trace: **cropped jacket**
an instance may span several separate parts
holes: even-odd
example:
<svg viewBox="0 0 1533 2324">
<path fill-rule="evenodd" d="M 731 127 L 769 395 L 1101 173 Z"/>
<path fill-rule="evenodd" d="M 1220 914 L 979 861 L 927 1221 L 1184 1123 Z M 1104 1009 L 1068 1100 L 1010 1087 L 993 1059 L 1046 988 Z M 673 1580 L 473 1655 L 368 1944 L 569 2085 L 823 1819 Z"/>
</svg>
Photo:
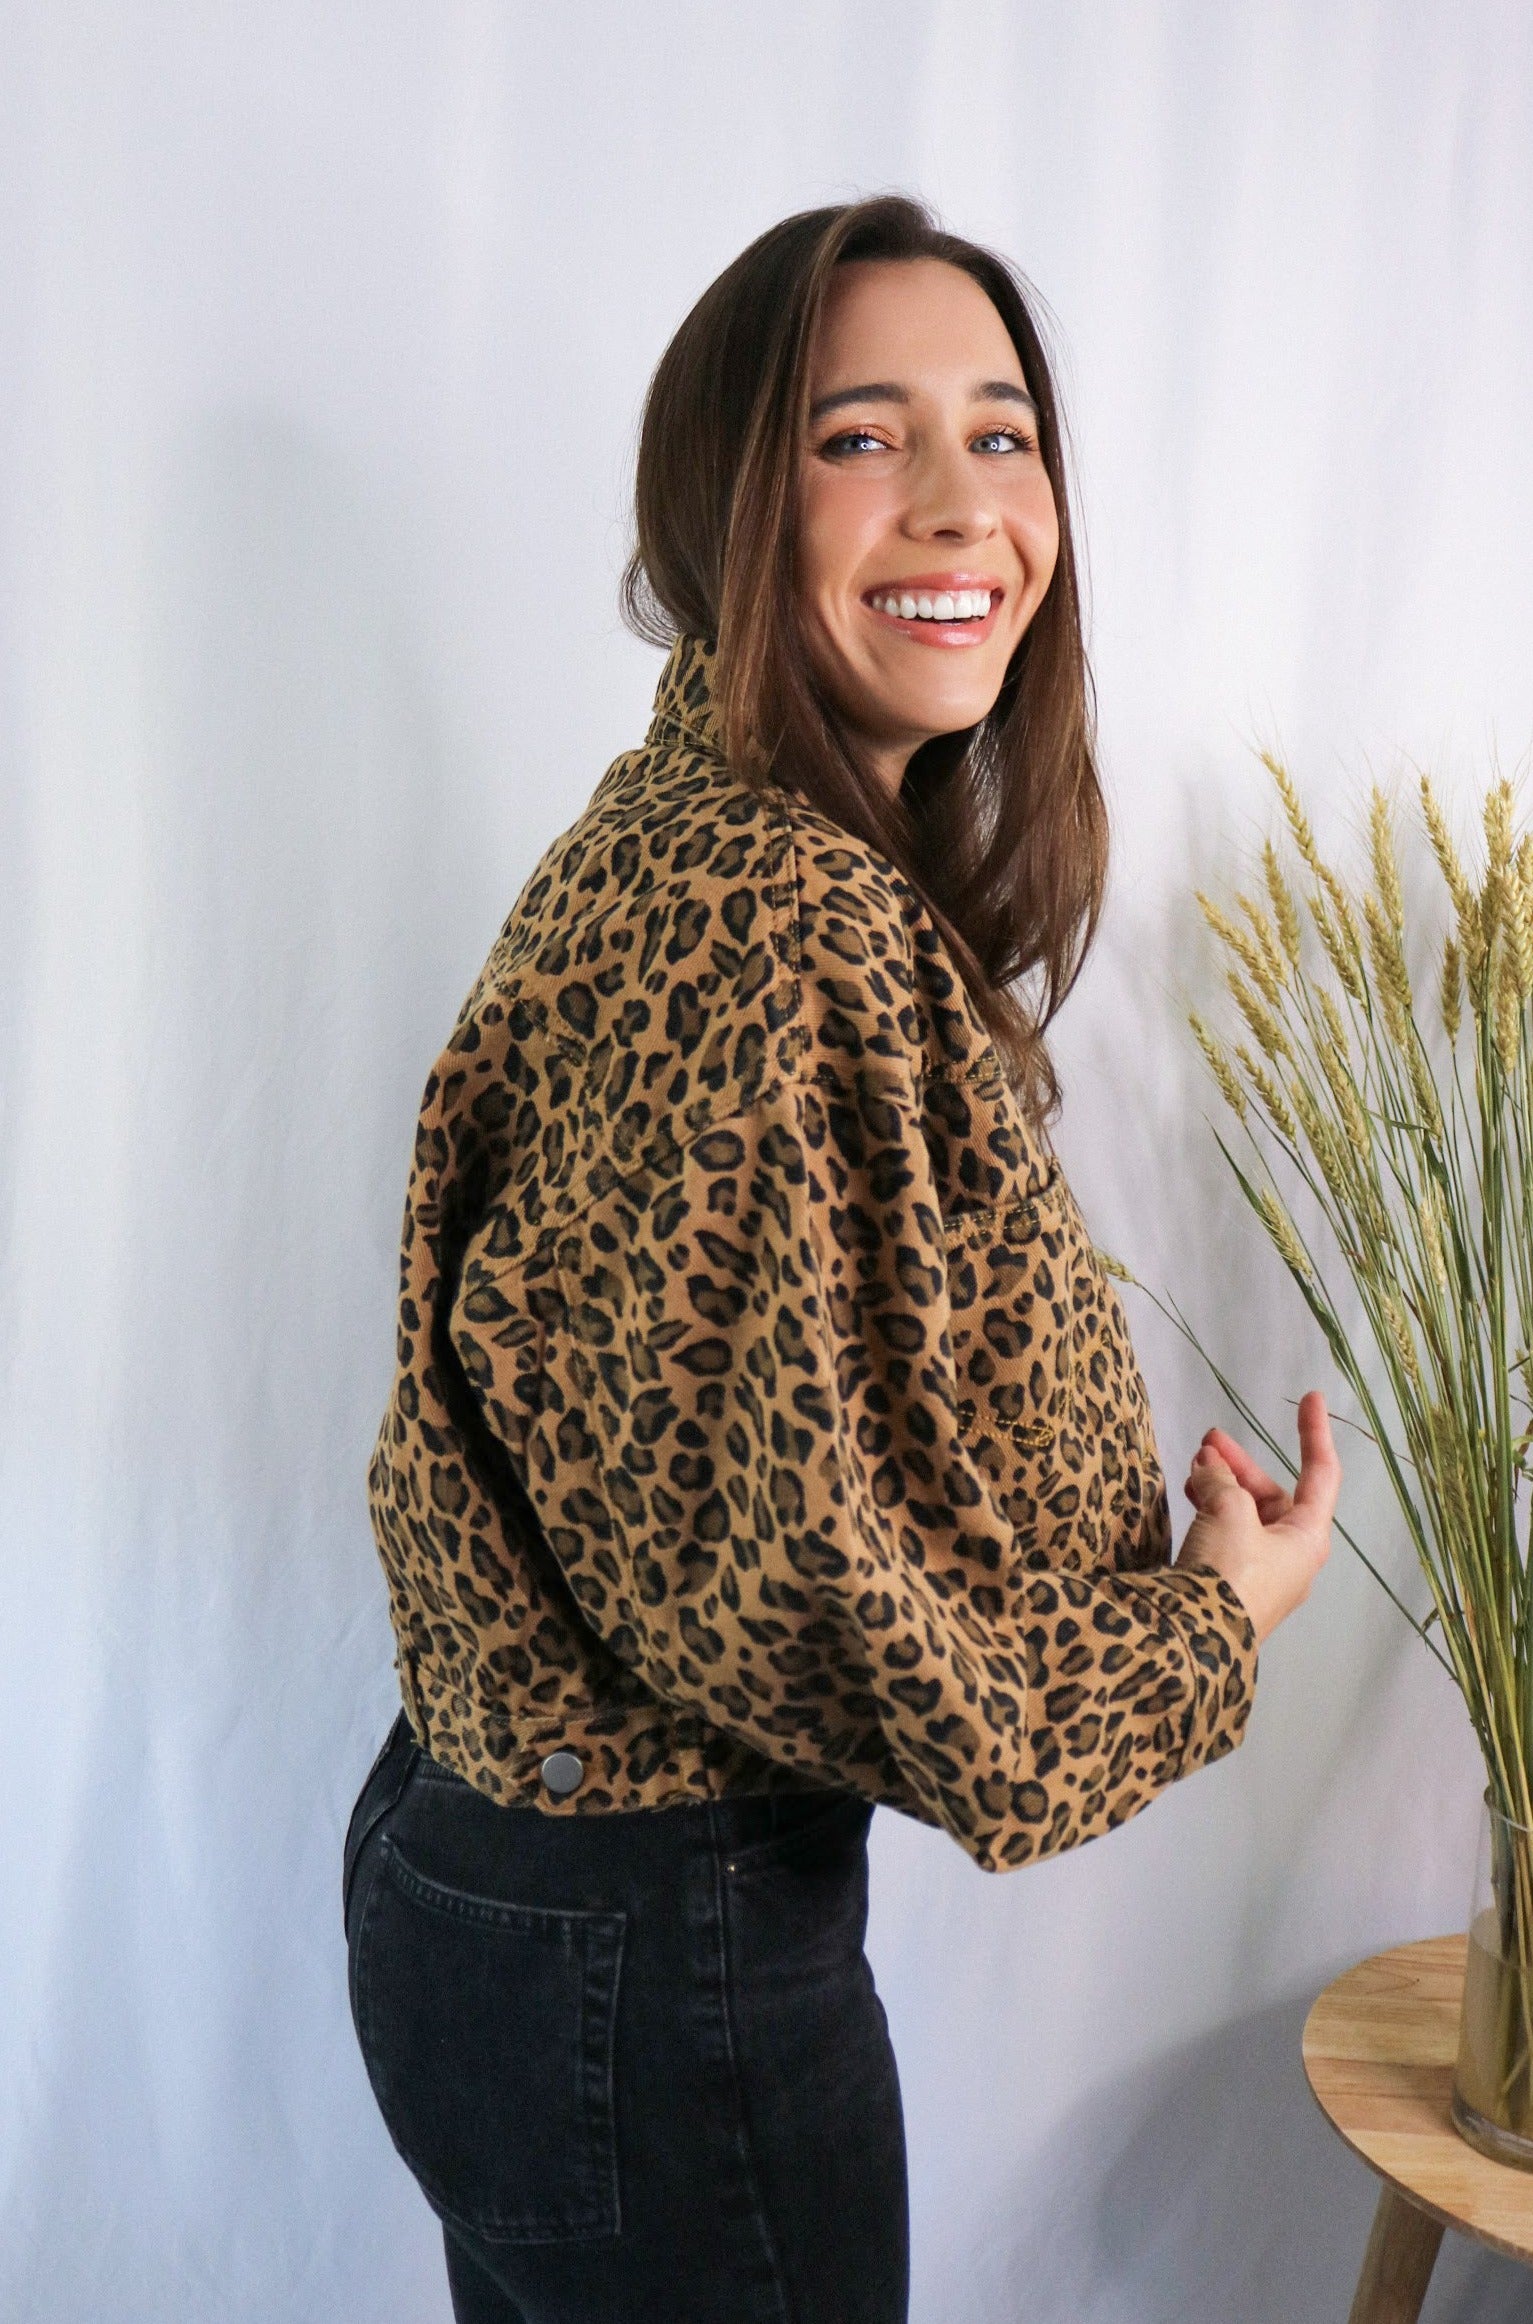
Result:
<svg viewBox="0 0 1533 2324">
<path fill-rule="evenodd" d="M 369 1470 L 369 1508 L 389 1591 L 403 1704 L 422 1745 L 490 1797 L 563 1816 L 657 1807 L 742 1791 L 839 1786 L 949 1831 L 981 1867 L 1000 1871 L 1099 1835 L 1241 1738 L 1256 1678 L 1255 1636 L 1238 1595 L 1207 1567 L 1171 1567 L 1167 1493 L 1125 1316 L 1050 1145 L 1029 1125 L 931 916 L 889 860 L 786 789 L 740 781 L 721 752 L 709 643 L 683 635 L 664 664 L 645 741 L 609 766 L 585 808 L 531 872 L 426 1082 L 403 1226 L 395 1376 Z"/>
</svg>

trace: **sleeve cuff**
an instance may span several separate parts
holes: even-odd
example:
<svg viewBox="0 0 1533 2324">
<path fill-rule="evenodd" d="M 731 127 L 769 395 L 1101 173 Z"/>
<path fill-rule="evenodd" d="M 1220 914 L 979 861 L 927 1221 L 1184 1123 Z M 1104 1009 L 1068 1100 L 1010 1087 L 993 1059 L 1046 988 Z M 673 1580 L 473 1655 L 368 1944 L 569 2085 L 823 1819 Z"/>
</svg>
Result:
<svg viewBox="0 0 1533 2324">
<path fill-rule="evenodd" d="M 1258 1671 L 1258 1651 L 1254 1627 L 1238 1592 L 1209 1566 L 1195 1565 L 1164 1567 L 1153 1576 L 1153 1585 L 1187 1652 L 1194 1685 L 1178 1774 L 1186 1774 L 1233 1751 L 1241 1741 L 1250 1714 Z"/>
</svg>

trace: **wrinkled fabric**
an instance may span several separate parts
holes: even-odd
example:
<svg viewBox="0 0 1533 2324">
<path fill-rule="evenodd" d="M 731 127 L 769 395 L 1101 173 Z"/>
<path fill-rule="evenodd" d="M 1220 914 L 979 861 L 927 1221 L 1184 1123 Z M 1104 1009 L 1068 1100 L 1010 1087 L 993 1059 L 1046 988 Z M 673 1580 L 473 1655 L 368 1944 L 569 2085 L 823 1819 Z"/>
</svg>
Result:
<svg viewBox="0 0 1533 2324">
<path fill-rule="evenodd" d="M 682 636 L 664 665 L 643 747 L 619 758 L 528 880 L 426 1085 L 403 1233 L 397 1373 L 370 1471 L 371 1516 L 389 1584 L 404 1702 L 421 1743 L 490 1797 L 577 1815 L 808 1783 L 841 1785 L 947 1830 L 988 1870 L 1056 1852 L 1121 1823 L 1166 1785 L 1239 1742 L 1255 1684 L 1255 1637 L 1237 1594 L 1209 1569 L 1170 1569 L 1167 1494 L 1125 1318 L 1053 1152 L 1028 1122 L 928 913 L 892 864 L 794 795 L 739 780 L 720 750 L 709 643 Z M 555 1802 L 538 1771 L 553 1749 L 579 1755 L 580 1788 Z"/>
</svg>

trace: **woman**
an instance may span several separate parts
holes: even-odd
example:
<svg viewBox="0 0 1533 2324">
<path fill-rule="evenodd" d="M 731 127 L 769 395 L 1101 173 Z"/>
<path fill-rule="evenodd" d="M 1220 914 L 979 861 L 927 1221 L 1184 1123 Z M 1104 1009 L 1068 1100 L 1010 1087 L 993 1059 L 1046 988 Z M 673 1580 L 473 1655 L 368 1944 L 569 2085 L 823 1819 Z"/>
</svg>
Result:
<svg viewBox="0 0 1533 2324">
<path fill-rule="evenodd" d="M 1305 1596 L 1326 1550 L 1340 1472 L 1319 1390 L 1300 1401 L 1301 1474 L 1292 1497 L 1211 1428 L 1185 1486 L 1197 1512 L 1173 1564 L 1167 1495 L 1126 1323 L 1045 1134 L 1059 1098 L 1043 1037 L 1095 930 L 1106 865 L 1056 394 L 1025 295 L 999 259 L 939 231 L 917 203 L 892 196 L 793 216 L 754 242 L 699 300 L 660 362 L 644 411 L 626 612 L 669 651 L 644 744 L 618 759 L 528 880 L 426 1088 L 406 1209 L 396 1380 L 369 1478 L 406 1706 L 356 1805 L 344 1868 L 353 2015 L 385 2122 L 443 2223 L 455 2316 L 540 2323 L 891 2324 L 907 2312 L 906 2164 L 895 2061 L 865 1955 L 867 1826 L 878 1802 L 945 1829 L 986 1870 L 1013 1867 L 1104 1833 L 1242 1736 L 1262 1638 Z M 1008 987 L 1039 970 L 1032 1007 Z"/>
</svg>

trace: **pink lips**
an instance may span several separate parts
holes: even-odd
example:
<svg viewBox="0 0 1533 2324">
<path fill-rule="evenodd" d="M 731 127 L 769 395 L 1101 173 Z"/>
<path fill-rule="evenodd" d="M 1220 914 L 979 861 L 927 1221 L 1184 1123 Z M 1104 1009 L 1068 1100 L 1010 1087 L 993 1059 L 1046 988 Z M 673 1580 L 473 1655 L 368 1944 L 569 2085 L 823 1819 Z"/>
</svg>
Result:
<svg viewBox="0 0 1533 2324">
<path fill-rule="evenodd" d="M 992 631 L 1005 591 L 989 576 L 946 572 L 903 577 L 898 581 L 879 585 L 864 594 L 864 601 L 875 618 L 907 636 L 932 646 L 961 647 L 983 641 Z M 966 589 L 985 589 L 991 593 L 987 614 L 976 619 L 939 621 L 889 614 L 871 602 L 876 597 L 919 592 L 923 594 L 954 593 Z"/>
</svg>

